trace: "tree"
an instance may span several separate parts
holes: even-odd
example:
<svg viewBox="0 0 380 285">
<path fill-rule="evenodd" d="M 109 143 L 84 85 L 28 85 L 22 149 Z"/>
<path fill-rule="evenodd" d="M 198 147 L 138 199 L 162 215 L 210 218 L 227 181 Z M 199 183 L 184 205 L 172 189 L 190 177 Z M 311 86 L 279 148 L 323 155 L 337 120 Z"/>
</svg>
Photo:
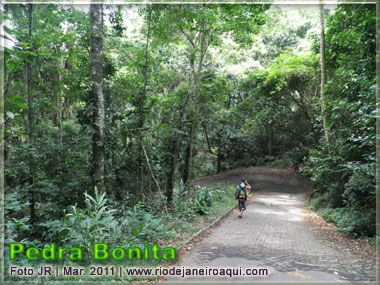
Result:
<svg viewBox="0 0 380 285">
<path fill-rule="evenodd" d="M 143 86 L 137 103 L 138 107 L 138 123 L 139 143 L 140 152 L 139 157 L 140 181 L 140 191 L 143 192 L 144 190 L 144 173 L 143 160 L 145 156 L 145 152 L 143 144 L 143 134 L 142 136 L 144 126 L 146 113 L 145 108 L 147 93 L 148 82 L 149 72 L 149 48 L 151 33 L 151 19 L 152 9 L 149 5 L 147 8 L 148 9 L 146 17 L 147 25 L 146 38 L 144 55 L 143 78 L 144 78 L 143 82 Z"/>
<path fill-rule="evenodd" d="M 163 6 L 155 10 L 154 21 L 153 25 L 156 32 L 163 39 L 167 39 L 175 35 L 174 39 L 178 41 L 179 39 L 184 38 L 187 44 L 186 49 L 186 55 L 189 66 L 188 72 L 189 90 L 178 121 L 176 125 L 177 132 L 173 140 L 170 158 L 166 189 L 166 194 L 169 203 L 171 200 L 174 183 L 174 178 L 180 149 L 180 145 L 185 125 L 189 130 L 189 139 L 186 158 L 184 180 L 186 181 L 188 193 L 190 191 L 192 183 L 193 156 L 194 142 L 196 138 L 198 122 L 198 101 L 200 86 L 200 82 L 203 66 L 204 57 L 209 47 L 214 45 L 221 41 L 221 36 L 229 32 L 231 33 L 236 41 L 242 43 L 246 43 L 251 41 L 250 35 L 257 32 L 261 25 L 265 24 L 265 17 L 263 13 L 270 6 L 262 5 L 240 5 L 236 7 L 226 5 L 218 6 L 206 5 L 177 6 Z M 192 115 L 188 123 L 186 123 L 188 114 Z"/>
<path fill-rule="evenodd" d="M 98 189 L 99 193 L 103 193 L 106 191 L 105 184 L 105 146 L 104 148 L 105 140 L 105 112 L 103 88 L 103 5 L 99 4 L 91 3 L 90 8 L 90 46 L 91 68 L 91 99 L 93 111 L 92 126 L 94 131 L 92 140 L 93 164 L 93 176 L 94 184 Z"/>
<path fill-rule="evenodd" d="M 375 29 L 376 15 L 374 5 L 339 5 L 327 19 L 326 40 L 326 65 L 329 75 L 329 79 L 325 87 L 324 94 L 325 107 L 329 118 L 329 143 L 325 137 L 310 151 L 305 170 L 310 174 L 313 182 L 314 196 L 318 199 L 319 205 L 327 208 L 329 212 L 328 216 L 344 231 L 358 236 L 362 235 L 371 236 L 375 234 L 375 187 L 376 167 L 375 163 L 376 135 L 375 97 L 376 89 L 376 58 Z"/>
<path fill-rule="evenodd" d="M 304 10 L 274 9 L 264 13 L 268 6 L 250 5 L 144 5 L 125 8 L 102 5 L 98 2 L 91 5 L 90 14 L 75 6 L 44 4 L 40 5 L 7 5 L 7 20 L 12 23 L 6 28 L 12 45 L 5 49 L 4 104 L 5 152 L 6 236 L 15 240 L 27 239 L 38 245 L 59 238 L 69 246 L 74 240 L 65 240 L 67 232 L 75 233 L 72 225 L 57 231 L 56 221 L 69 218 L 64 212 L 70 206 L 87 216 L 90 205 L 82 198 L 85 191 L 107 192 L 108 206 L 113 207 L 107 223 L 119 232 L 112 239 L 129 243 L 122 234 L 144 221 L 149 229 L 142 238 L 155 238 L 157 232 L 164 232 L 165 239 L 178 238 L 171 230 L 181 228 L 171 222 L 173 216 L 181 224 L 199 215 L 206 215 L 210 193 L 192 186 L 196 178 L 240 167 L 260 166 L 300 168 L 311 176 L 314 192 L 313 205 L 327 206 L 325 213 L 346 232 L 372 236 L 375 228 L 376 128 L 375 10 L 373 5 L 338 5 L 326 19 L 324 53 L 325 61 L 322 65 L 319 31 L 320 7 Z M 329 80 L 320 80 L 318 68 L 324 65 Z M 78 225 L 88 227 L 87 218 L 78 220 Z M 155 226 L 165 220 L 169 226 L 160 229 Z M 169 203 L 171 215 L 161 212 Z M 323 93 L 319 94 L 321 81 L 325 83 Z M 329 135 L 329 143 L 325 136 L 325 128 Z M 323 114 L 328 115 L 324 126 Z M 180 179 L 187 184 L 183 188 Z"/>
<path fill-rule="evenodd" d="M 325 93 L 326 75 L 325 52 L 325 34 L 324 13 L 323 4 L 319 4 L 320 16 L 320 59 L 321 81 L 320 85 L 321 103 L 321 108 L 323 124 L 323 128 L 326 142 L 328 143 L 330 140 L 330 136 L 328 128 L 328 124 L 327 121 L 328 115 L 326 111 L 326 101 L 324 93 Z"/>
<path fill-rule="evenodd" d="M 33 142 L 34 128 L 34 107 L 32 91 L 32 62 L 33 60 L 32 55 L 33 49 L 32 51 L 33 40 L 32 42 L 33 30 L 33 4 L 28 4 L 28 15 L 29 23 L 28 28 L 29 48 L 28 46 L 29 56 L 25 59 L 27 60 L 26 67 L 25 75 L 26 81 L 26 90 L 28 106 L 28 142 L 31 147 Z M 34 168 L 31 164 L 32 158 L 30 158 L 29 173 L 29 180 L 30 188 L 29 192 L 30 200 L 30 224 L 34 224 L 36 219 L 35 204 L 35 196 L 33 187 L 34 181 Z M 30 151 L 32 152 L 32 148 Z"/>
</svg>

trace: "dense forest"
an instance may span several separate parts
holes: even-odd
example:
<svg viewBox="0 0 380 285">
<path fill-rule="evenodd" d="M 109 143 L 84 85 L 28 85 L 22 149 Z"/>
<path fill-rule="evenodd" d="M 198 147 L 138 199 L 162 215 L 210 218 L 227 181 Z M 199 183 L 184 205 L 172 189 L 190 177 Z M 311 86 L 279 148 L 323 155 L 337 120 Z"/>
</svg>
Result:
<svg viewBox="0 0 380 285">
<path fill-rule="evenodd" d="M 77 244 L 85 248 L 95 241 L 107 240 L 109 244 L 124 245 L 156 241 L 168 243 L 177 240 L 179 233 L 185 232 L 198 216 L 205 216 L 214 201 L 233 189 L 212 190 L 195 186 L 196 178 L 242 167 L 257 166 L 293 168 L 310 178 L 314 189 L 308 207 L 321 213 L 327 221 L 333 222 L 345 233 L 358 237 L 373 237 L 375 233 L 375 95 L 376 91 L 375 60 L 375 5 L 339 5 L 335 7 L 285 7 L 273 5 L 168 5 L 121 6 L 95 5 L 87 6 L 14 4 L 5 6 L 5 28 L 6 34 L 4 90 L 5 100 L 5 228 L 6 250 L 9 242 L 20 241 L 38 246 L 53 242 L 64 245 Z"/>
</svg>

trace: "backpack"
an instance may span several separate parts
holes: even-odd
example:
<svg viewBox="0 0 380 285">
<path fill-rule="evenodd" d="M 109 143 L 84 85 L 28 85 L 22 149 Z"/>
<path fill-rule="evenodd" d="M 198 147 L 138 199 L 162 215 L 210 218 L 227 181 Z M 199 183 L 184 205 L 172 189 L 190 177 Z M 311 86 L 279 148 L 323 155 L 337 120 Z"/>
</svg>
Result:
<svg viewBox="0 0 380 285">
<path fill-rule="evenodd" d="M 247 190 L 245 184 L 243 187 L 240 183 L 238 186 L 237 198 L 240 200 L 245 200 L 247 197 Z"/>
</svg>

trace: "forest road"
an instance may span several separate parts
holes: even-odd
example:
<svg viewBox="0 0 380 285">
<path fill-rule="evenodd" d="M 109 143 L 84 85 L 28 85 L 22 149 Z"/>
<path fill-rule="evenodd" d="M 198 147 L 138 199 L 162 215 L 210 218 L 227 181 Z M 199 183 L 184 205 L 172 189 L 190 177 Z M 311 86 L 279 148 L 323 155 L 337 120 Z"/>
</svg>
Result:
<svg viewBox="0 0 380 285">
<path fill-rule="evenodd" d="M 304 220 L 302 207 L 307 193 L 301 182 L 296 176 L 290 177 L 279 175 L 270 171 L 257 171 L 257 168 L 246 168 L 204 178 L 197 182 L 202 186 L 212 186 L 219 183 L 228 184 L 238 184 L 240 176 L 246 178 L 253 188 L 258 190 L 250 201 L 242 219 L 238 218 L 238 213 L 236 209 L 198 243 L 182 256 L 175 267 L 208 268 L 242 268 L 244 273 L 246 269 L 268 269 L 268 276 L 211 276 L 194 276 L 183 278 L 169 278 L 168 281 L 251 281 L 255 282 L 278 281 L 299 282 L 320 281 L 374 281 L 376 277 L 376 264 L 372 261 L 364 260 L 323 242 Z"/>
</svg>

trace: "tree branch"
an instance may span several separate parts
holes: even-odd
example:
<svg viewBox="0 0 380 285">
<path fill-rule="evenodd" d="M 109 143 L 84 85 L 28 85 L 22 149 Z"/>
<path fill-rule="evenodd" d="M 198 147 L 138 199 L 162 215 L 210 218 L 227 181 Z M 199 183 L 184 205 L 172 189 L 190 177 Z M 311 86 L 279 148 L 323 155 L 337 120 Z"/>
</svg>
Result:
<svg viewBox="0 0 380 285">
<path fill-rule="evenodd" d="M 214 155 L 218 155 L 216 154 L 212 151 L 208 136 L 206 125 L 203 123 L 202 122 L 202 126 L 204 130 L 207 143 L 208 147 L 210 153 Z"/>
<path fill-rule="evenodd" d="M 179 27 L 181 33 L 185 36 L 192 46 L 194 49 L 195 47 L 195 45 L 193 41 L 190 36 L 191 35 L 189 35 L 184 31 L 182 26 L 181 25 L 177 26 Z M 178 17 L 178 16 L 176 9 L 174 13 L 177 21 L 177 23 L 181 23 L 182 21 Z"/>
</svg>

